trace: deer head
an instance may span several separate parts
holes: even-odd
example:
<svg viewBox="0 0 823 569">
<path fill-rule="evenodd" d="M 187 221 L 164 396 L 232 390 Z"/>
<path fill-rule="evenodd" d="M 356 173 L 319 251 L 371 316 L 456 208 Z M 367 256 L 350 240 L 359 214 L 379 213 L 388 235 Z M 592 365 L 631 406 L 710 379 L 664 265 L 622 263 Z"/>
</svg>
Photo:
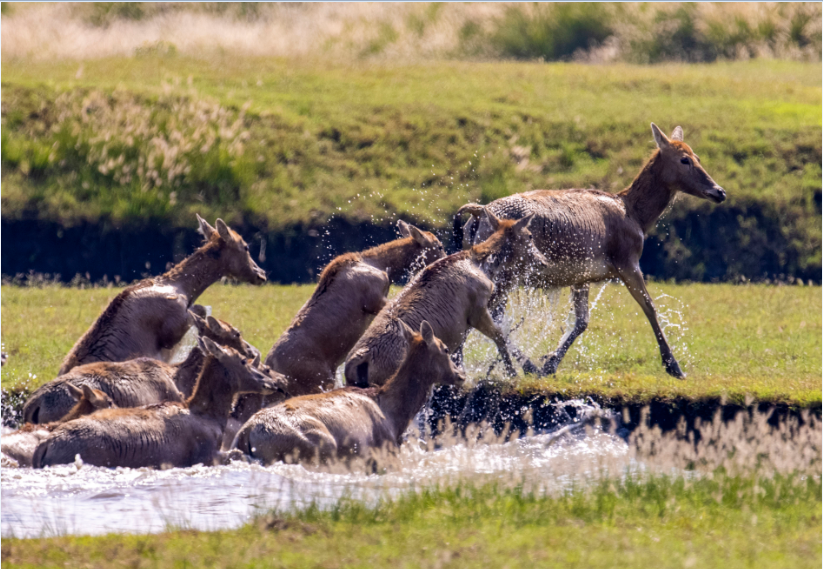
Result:
<svg viewBox="0 0 823 569">
<path fill-rule="evenodd" d="M 407 358 L 417 358 L 418 363 L 426 362 L 425 369 L 418 372 L 425 377 L 428 383 L 435 384 L 461 386 L 465 380 L 464 372 L 457 367 L 450 356 L 448 348 L 440 339 L 436 337 L 430 324 L 425 320 L 421 323 L 419 333 L 417 333 L 403 321 L 399 320 L 402 326 L 403 334 L 409 345 L 409 350 Z"/>
<path fill-rule="evenodd" d="M 474 262 L 480 265 L 489 278 L 493 279 L 502 270 L 521 272 L 548 268 L 549 264 L 545 257 L 534 244 L 532 235 L 528 228 L 534 217 L 534 213 L 518 220 L 499 219 L 487 206 L 485 212 L 493 232 L 485 241 L 471 247 L 471 257 Z"/>
<path fill-rule="evenodd" d="M 242 355 L 247 358 L 254 358 L 260 356 L 260 352 L 253 346 L 243 339 L 240 331 L 225 321 L 219 320 L 211 316 L 205 316 L 205 312 L 200 310 L 200 305 L 194 305 L 189 311 L 200 336 L 208 337 L 210 339 L 221 345 L 235 349 Z"/>
<path fill-rule="evenodd" d="M 656 144 L 659 149 L 659 158 L 661 162 L 660 181 L 666 185 L 693 196 L 719 203 L 726 199 L 725 190 L 717 184 L 713 180 L 702 167 L 698 157 L 687 144 L 683 143 L 683 132 L 680 126 L 676 127 L 669 138 L 652 122 L 651 127 Z"/>
<path fill-rule="evenodd" d="M 223 220 L 218 218 L 215 225 L 216 229 L 198 215 L 199 229 L 207 241 L 215 241 L 220 244 L 217 253 L 221 266 L 226 274 L 239 280 L 253 284 L 261 284 L 266 281 L 265 272 L 255 263 L 251 257 L 248 246 L 241 236 L 227 226 Z"/>
<path fill-rule="evenodd" d="M 232 348 L 223 348 L 208 338 L 202 336 L 199 340 L 200 350 L 216 358 L 225 371 L 227 376 L 231 379 L 232 393 L 261 393 L 266 395 L 282 390 L 283 385 L 274 378 L 260 370 L 260 355 L 253 359 L 244 357 Z"/>
<path fill-rule="evenodd" d="M 397 227 L 402 237 L 411 237 L 413 241 L 419 248 L 419 258 L 422 266 L 426 266 L 445 256 L 445 250 L 441 242 L 433 233 L 422 230 L 402 220 L 398 220 Z"/>
</svg>

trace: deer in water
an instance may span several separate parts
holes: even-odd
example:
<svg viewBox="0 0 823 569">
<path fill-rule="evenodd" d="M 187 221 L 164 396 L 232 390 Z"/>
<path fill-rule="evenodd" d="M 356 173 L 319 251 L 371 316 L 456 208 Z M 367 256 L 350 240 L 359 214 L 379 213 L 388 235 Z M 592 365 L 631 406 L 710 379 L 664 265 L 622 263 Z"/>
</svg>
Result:
<svg viewBox="0 0 823 569">
<path fill-rule="evenodd" d="M 32 457 L 39 443 L 44 439 L 58 426 L 63 423 L 92 413 L 99 409 L 107 409 L 115 406 L 112 400 L 103 392 L 84 385 L 80 388 L 71 385 L 68 389 L 75 401 L 75 405 L 63 416 L 57 421 L 44 424 L 25 423 L 21 428 L 16 431 L 2 435 L 2 444 L 0 444 L 0 450 L 5 457 L 10 458 L 16 462 L 17 466 L 24 467 L 32 467 Z"/>
<path fill-rule="evenodd" d="M 265 361 L 270 368 L 288 378 L 287 390 L 294 396 L 325 391 L 333 387 L 335 371 L 374 318 L 385 305 L 390 283 L 445 256 L 443 246 L 436 236 L 400 220 L 398 225 L 402 238 L 381 245 L 359 253 L 350 253 L 339 256 L 329 263 L 323 271 L 314 293 L 297 314 L 289 327 L 274 344 Z"/>
<path fill-rule="evenodd" d="M 206 355 L 198 346 L 194 346 L 185 360 L 178 364 L 170 364 L 151 358 L 137 358 L 122 362 L 98 362 L 77 366 L 67 373 L 39 387 L 28 399 L 23 408 L 24 421 L 32 423 L 46 423 L 57 420 L 69 411 L 75 403 L 73 388 L 92 387 L 106 393 L 119 408 L 136 407 L 169 401 L 181 402 L 190 396 Z M 234 348 L 247 359 L 253 359 L 257 366 L 260 361 L 260 353 L 244 341 L 238 330 L 227 323 L 213 318 L 203 319 L 197 314 L 191 314 L 202 337 L 211 339 L 221 345 Z M 273 379 L 281 389 L 285 384 L 285 379 L 274 373 Z"/>
<path fill-rule="evenodd" d="M 535 244 L 548 260 L 548 265 L 529 277 L 528 284 L 545 287 L 571 287 L 575 318 L 574 326 L 566 332 L 555 352 L 547 358 L 541 370 L 546 374 L 553 374 L 576 338 L 586 330 L 589 320 L 588 297 L 590 283 L 619 277 L 642 309 L 653 329 L 666 371 L 676 378 L 686 378 L 675 358 L 659 323 L 654 305 L 646 287 L 639 264 L 645 236 L 680 192 L 719 203 L 725 200 L 727 194 L 704 170 L 698 157 L 684 141 L 682 129 L 678 125 L 668 139 L 653 122 L 651 126 L 657 148 L 629 187 L 616 194 L 591 189 L 535 190 L 498 199 L 485 206 L 470 203 L 458 210 L 454 222 L 456 243 L 480 242 L 495 229 L 486 212 L 508 219 L 533 218 L 531 226 Z M 491 300 L 493 313 L 498 317 L 505 307 L 508 293 L 524 279 L 521 273 L 510 270 L 497 276 L 495 296 Z M 460 225 L 464 213 L 472 214 L 464 227 Z"/>
<path fill-rule="evenodd" d="M 535 247 L 528 227 L 533 218 L 529 217 L 518 220 L 499 220 L 489 211 L 488 217 L 494 225 L 494 232 L 483 242 L 437 261 L 425 268 L 410 282 L 392 302 L 386 305 L 352 349 L 345 363 L 346 384 L 362 387 L 383 384 L 400 366 L 405 356 L 407 345 L 401 322 L 417 329 L 424 320 L 429 322 L 435 333 L 452 352 L 460 347 L 471 328 L 476 329 L 495 343 L 509 374 L 516 375 L 503 333 L 493 321 L 487 306 L 494 287 L 492 280 L 499 271 L 510 266 L 522 267 L 545 264 L 543 256 Z"/>
<path fill-rule="evenodd" d="M 367 454 L 370 450 L 399 444 L 400 438 L 424 404 L 433 384 L 462 385 L 464 377 L 450 357 L 445 344 L 437 338 L 428 322 L 421 322 L 419 335 L 401 321 L 400 328 L 408 345 L 405 358 L 397 372 L 381 387 L 366 389 L 348 387 L 325 393 L 296 397 L 258 412 L 241 428 L 232 446 L 247 455 L 262 460 L 265 464 L 292 459 L 308 461 L 318 458 L 323 461 Z"/>
<path fill-rule="evenodd" d="M 276 389 L 275 383 L 254 364 L 230 348 L 223 348 L 206 338 L 200 338 L 200 347 L 207 355 L 192 395 L 183 403 L 166 403 L 135 408 L 103 410 L 58 426 L 37 447 L 32 462 L 35 469 L 57 464 L 73 463 L 78 454 L 86 464 L 110 467 L 159 467 L 163 466 L 184 467 L 200 463 L 213 464 L 218 457 L 224 430 L 234 397 L 238 393 L 258 392 L 268 394 Z"/>
<path fill-rule="evenodd" d="M 224 276 L 230 276 L 256 285 L 266 281 L 265 272 L 254 263 L 244 240 L 220 219 L 216 221 L 216 229 L 197 216 L 206 243 L 190 256 L 162 275 L 146 279 L 128 287 L 118 294 L 66 356 L 59 371 L 60 376 L 79 365 L 101 361 L 122 361 L 138 357 L 150 357 L 166 361 L 169 352 L 181 339 L 193 322 L 188 309 L 206 288 Z"/>
</svg>

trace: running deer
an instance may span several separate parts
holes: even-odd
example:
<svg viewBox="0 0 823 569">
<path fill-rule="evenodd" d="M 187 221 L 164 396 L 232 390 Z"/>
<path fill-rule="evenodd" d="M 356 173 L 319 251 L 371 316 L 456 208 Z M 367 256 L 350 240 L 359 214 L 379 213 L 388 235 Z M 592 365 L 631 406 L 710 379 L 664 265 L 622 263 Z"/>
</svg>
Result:
<svg viewBox="0 0 823 569">
<path fill-rule="evenodd" d="M 547 263 L 542 255 L 535 247 L 528 227 L 533 218 L 529 217 L 518 220 L 498 220 L 491 211 L 487 214 L 494 225 L 494 232 L 483 242 L 473 246 L 469 251 L 462 251 L 436 261 L 418 274 L 391 303 L 385 306 L 350 352 L 345 364 L 346 384 L 362 387 L 383 384 L 400 366 L 406 354 L 407 342 L 400 322 L 417 329 L 424 320 L 430 323 L 436 335 L 452 352 L 460 348 L 471 327 L 494 341 L 509 374 L 516 375 L 503 333 L 493 321 L 487 307 L 494 287 L 492 281 L 498 272 L 510 266 L 525 267 Z M 525 362 L 525 369 L 531 372 L 530 362 Z"/>
<path fill-rule="evenodd" d="M 456 242 L 472 242 L 471 232 L 476 231 L 472 241 L 479 242 L 494 230 L 485 214 L 488 210 L 503 218 L 516 219 L 532 216 L 534 220 L 531 226 L 535 244 L 548 259 L 548 266 L 529 279 L 530 284 L 546 287 L 571 287 L 575 318 L 574 326 L 564 334 L 556 351 L 547 358 L 542 369 L 544 374 L 553 374 L 576 338 L 586 330 L 589 320 L 588 298 L 589 283 L 615 278 L 621 279 L 651 324 L 666 371 L 674 377 L 685 378 L 661 328 L 639 264 L 645 236 L 680 192 L 719 203 L 725 200 L 727 194 L 704 170 L 698 157 L 683 140 L 683 131 L 679 125 L 668 139 L 653 122 L 651 127 L 657 148 L 630 186 L 616 195 L 592 189 L 536 190 L 495 200 L 484 208 L 476 204 L 468 204 L 459 209 L 454 220 Z M 503 312 L 510 290 L 525 279 L 521 274 L 510 272 L 499 276 L 492 306 L 495 317 Z M 473 216 L 462 228 L 460 222 L 464 212 Z"/>
<path fill-rule="evenodd" d="M 0 451 L 4 457 L 12 459 L 20 467 L 31 467 L 33 454 L 39 443 L 44 439 L 58 426 L 63 423 L 92 413 L 99 409 L 107 409 L 115 406 L 112 400 L 103 392 L 84 385 L 80 388 L 71 385 L 68 389 L 75 401 L 75 405 L 61 418 L 57 421 L 44 424 L 25 423 L 19 430 L 2 435 L 2 444 L 0 444 Z"/>
<path fill-rule="evenodd" d="M 128 409 L 108 409 L 59 425 L 37 447 L 32 462 L 35 469 L 57 464 L 73 463 L 78 454 L 86 464 L 110 467 L 185 467 L 200 463 L 210 465 L 217 459 L 227 419 L 235 394 L 252 392 L 271 393 L 276 389 L 275 383 L 254 364 L 230 348 L 222 348 L 206 338 L 201 338 L 200 347 L 207 355 L 192 395 L 183 403 L 167 403 Z"/>
<path fill-rule="evenodd" d="M 385 305 L 390 283 L 443 257 L 445 253 L 442 244 L 432 233 L 421 230 L 401 220 L 398 225 L 402 238 L 384 244 L 359 253 L 350 253 L 339 256 L 327 265 L 313 294 L 297 314 L 289 327 L 274 344 L 266 359 L 266 365 L 288 378 L 287 391 L 293 395 L 301 395 L 325 391 L 333 388 L 335 371 L 374 318 Z"/>
<path fill-rule="evenodd" d="M 324 462 L 334 458 L 348 458 L 354 455 L 367 455 L 370 450 L 398 445 L 401 437 L 424 404 L 434 384 L 462 385 L 464 378 L 462 372 L 454 364 L 444 343 L 436 337 L 428 322 L 422 321 L 419 334 L 401 322 L 400 328 L 408 345 L 407 354 L 399 369 L 382 387 L 369 389 L 349 387 L 325 393 L 296 397 L 258 412 L 242 427 L 232 446 L 242 452 L 267 464 L 291 459 L 309 461 L 318 458 Z"/>
<path fill-rule="evenodd" d="M 28 399 L 23 408 L 24 421 L 37 424 L 55 421 L 67 413 L 76 402 L 71 388 L 81 388 L 85 385 L 100 390 L 108 395 L 118 407 L 125 408 L 168 402 L 181 402 L 190 396 L 206 355 L 198 346 L 194 346 L 184 361 L 178 364 L 170 364 L 151 358 L 138 358 L 122 362 L 96 362 L 75 367 L 69 372 L 39 387 Z M 221 345 L 238 348 L 240 354 L 259 363 L 260 354 L 245 342 L 237 329 L 227 323 L 211 318 L 203 320 L 196 314 L 192 314 L 202 337 L 211 339 Z M 280 387 L 285 386 L 285 380 L 280 375 L 272 375 Z"/>
<path fill-rule="evenodd" d="M 163 275 L 142 280 L 119 293 L 71 350 L 62 363 L 59 376 L 79 365 L 101 361 L 122 361 L 138 357 L 150 357 L 167 361 L 169 351 L 177 344 L 193 323 L 188 308 L 209 286 L 224 276 L 230 276 L 256 285 L 266 281 L 265 272 L 254 263 L 244 240 L 220 219 L 216 220 L 216 230 L 198 215 L 199 227 L 207 242 L 203 246 Z"/>
</svg>

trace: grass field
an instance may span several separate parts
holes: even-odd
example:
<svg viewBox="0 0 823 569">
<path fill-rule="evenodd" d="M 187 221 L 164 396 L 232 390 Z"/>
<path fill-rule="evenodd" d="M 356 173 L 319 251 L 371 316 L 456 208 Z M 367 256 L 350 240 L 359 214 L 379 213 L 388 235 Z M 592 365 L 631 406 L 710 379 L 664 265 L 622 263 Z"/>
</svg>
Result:
<svg viewBox="0 0 823 569">
<path fill-rule="evenodd" d="M 83 62 L 11 60 L 3 62 L 2 169 L 4 221 L 34 218 L 70 226 L 82 222 L 145 226 L 152 223 L 189 228 L 194 212 L 271 232 L 322 229 L 332 215 L 357 223 L 383 223 L 401 216 L 440 229 L 459 206 L 474 199 L 484 203 L 508 194 L 536 188 L 593 187 L 613 192 L 628 185 L 653 148 L 648 122 L 655 121 L 669 133 L 679 123 L 709 173 L 728 191 L 729 200 L 719 207 L 687 197 L 675 203 L 657 237 L 666 242 L 667 267 L 666 276 L 702 281 L 706 254 L 722 239 L 722 279 L 763 277 L 763 273 L 807 274 L 820 264 L 821 66 L 817 63 L 759 61 L 697 65 L 664 64 L 659 66 L 451 62 L 399 65 L 338 64 L 223 55 L 207 59 L 149 54 L 132 58 L 102 58 Z M 712 232 L 700 225 L 716 211 Z M 677 221 L 691 215 L 689 226 L 672 230 Z"/>
<path fill-rule="evenodd" d="M 664 373 L 655 341 L 645 317 L 622 286 L 610 285 L 592 290 L 592 314 L 589 329 L 573 346 L 555 377 L 540 379 L 520 377 L 513 385 L 516 389 L 558 391 L 573 395 L 598 394 L 636 403 L 655 397 L 684 396 L 695 399 L 726 394 L 730 399 L 742 401 L 747 393 L 761 400 L 807 405 L 821 402 L 821 289 L 817 287 L 751 285 L 680 285 L 649 283 L 675 354 L 689 377 L 684 381 L 674 380 Z M 25 386 L 32 388 L 54 378 L 62 358 L 119 290 L 115 288 L 77 289 L 54 286 L 40 288 L 2 286 L 2 342 L 10 357 L 3 369 L 2 387 Z M 312 286 L 212 286 L 197 302 L 212 306 L 214 315 L 235 324 L 249 341 L 265 354 L 312 291 Z M 551 351 L 559 339 L 569 306 L 566 291 L 551 298 L 522 295 L 509 305 L 516 326 L 522 316 L 526 320 L 512 333 L 512 340 L 534 358 Z M 471 372 L 481 376 L 494 351 L 493 344 L 475 332 L 470 336 L 466 351 Z"/>
<path fill-rule="evenodd" d="M 748 567 L 793 568 L 821 566 L 821 485 L 818 477 L 779 476 L 772 479 L 725 477 L 687 481 L 682 478 L 653 477 L 643 481 L 606 482 L 589 491 L 577 491 L 561 497 L 538 497 L 518 489 L 502 489 L 490 486 L 426 490 L 371 507 L 345 501 L 326 513 L 313 509 L 295 515 L 267 515 L 238 530 L 212 532 L 174 531 L 156 536 L 65 537 L 36 540 L 3 539 L 3 562 L 5 567 L 375 567 L 645 567 L 716 567 L 727 569 Z"/>
</svg>

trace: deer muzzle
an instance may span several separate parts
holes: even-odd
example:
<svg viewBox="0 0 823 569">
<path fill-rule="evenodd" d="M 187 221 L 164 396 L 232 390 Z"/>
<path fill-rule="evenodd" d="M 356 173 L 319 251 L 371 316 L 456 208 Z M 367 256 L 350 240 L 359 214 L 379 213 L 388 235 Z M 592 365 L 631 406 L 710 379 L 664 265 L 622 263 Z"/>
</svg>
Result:
<svg viewBox="0 0 823 569">
<path fill-rule="evenodd" d="M 720 203 L 726 200 L 726 191 L 721 187 L 716 185 L 708 191 L 707 194 L 709 198 L 716 203 Z"/>
</svg>

